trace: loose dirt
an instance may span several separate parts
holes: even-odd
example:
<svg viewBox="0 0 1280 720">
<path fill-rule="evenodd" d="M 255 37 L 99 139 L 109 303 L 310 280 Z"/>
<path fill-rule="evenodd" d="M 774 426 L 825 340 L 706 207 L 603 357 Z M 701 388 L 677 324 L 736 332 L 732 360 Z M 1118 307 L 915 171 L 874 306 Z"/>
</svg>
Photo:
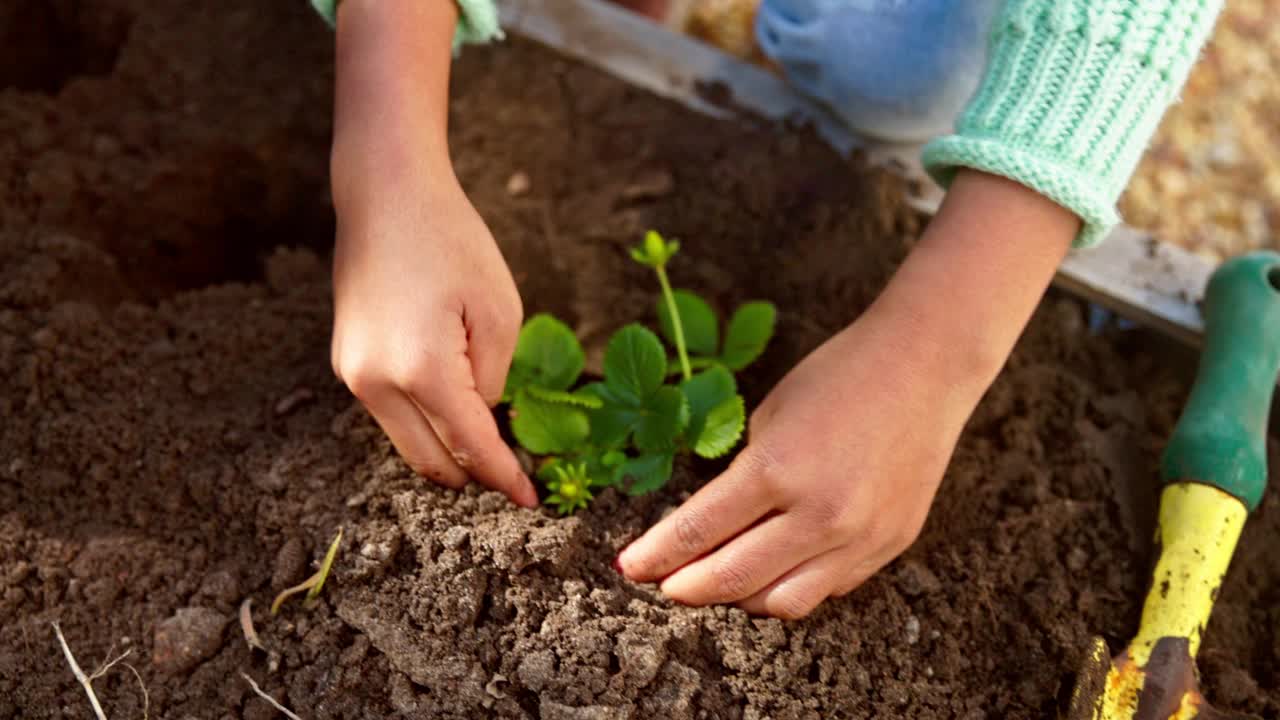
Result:
<svg viewBox="0 0 1280 720">
<path fill-rule="evenodd" d="M 1051 718 L 1065 700 L 1088 636 L 1100 632 L 1118 649 L 1135 629 L 1149 558 L 1157 456 L 1186 391 L 1189 370 L 1175 350 L 1142 333 L 1090 333 L 1083 305 L 1052 293 L 964 434 L 923 535 L 905 556 L 853 594 L 796 623 L 751 618 L 736 609 L 674 607 L 652 587 L 625 583 L 608 566 L 617 551 L 719 469 L 714 463 L 682 466 L 666 491 L 636 500 L 607 491 L 590 510 L 568 519 L 513 508 L 494 493 L 444 491 L 414 478 L 328 368 L 330 207 L 325 196 L 331 36 L 300 2 L 52 2 L 22 1 L 33 27 L 84 46 L 74 57 L 47 59 L 42 42 L 0 43 L 25 59 L 25 72 L 0 79 L 0 534 L 0 717 L 87 717 L 90 708 L 59 653 L 50 623 L 58 620 L 86 670 L 126 650 L 148 690 L 150 718 L 274 718 L 277 712 L 252 693 L 241 672 L 305 718 L 967 718 Z M 753 297 L 780 305 L 779 338 L 745 383 L 753 402 L 797 360 L 866 307 L 918 234 L 922 220 L 903 207 L 897 182 L 835 157 L 804 133 L 701 118 L 522 41 L 466 52 L 455 72 L 451 138 L 459 175 L 513 265 L 527 309 L 564 316 L 594 349 L 620 322 L 648 318 L 654 288 L 623 252 L 649 226 L 685 240 L 673 280 L 704 292 L 723 308 Z M 1209 698 L 1223 709 L 1280 718 L 1280 499 L 1271 491 L 1250 523 L 1207 633 L 1200 661 Z M 306 577 L 340 525 L 346 531 L 334 574 L 315 608 L 291 600 L 276 617 L 266 611 L 275 592 Z M 119 665 L 95 684 L 111 718 L 140 718 L 143 700 L 133 675 Z M 246 596 L 268 653 L 249 650 L 235 614 Z"/>
</svg>

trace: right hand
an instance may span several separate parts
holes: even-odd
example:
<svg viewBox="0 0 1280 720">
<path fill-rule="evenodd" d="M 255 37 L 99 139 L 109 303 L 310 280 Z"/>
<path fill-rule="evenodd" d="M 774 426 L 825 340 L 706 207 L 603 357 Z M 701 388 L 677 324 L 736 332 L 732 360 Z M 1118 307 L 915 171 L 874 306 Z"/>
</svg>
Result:
<svg viewBox="0 0 1280 720">
<path fill-rule="evenodd" d="M 491 409 L 501 397 L 522 318 L 522 306 L 515 283 L 492 236 L 450 172 L 445 180 L 429 183 L 425 193 L 388 192 L 363 195 L 360 202 L 340 207 L 334 267 L 335 322 L 331 356 L 335 372 L 376 419 L 406 462 L 418 473 L 447 488 L 462 488 L 469 476 L 527 508 L 539 505 L 535 488 L 500 435 Z"/>
</svg>

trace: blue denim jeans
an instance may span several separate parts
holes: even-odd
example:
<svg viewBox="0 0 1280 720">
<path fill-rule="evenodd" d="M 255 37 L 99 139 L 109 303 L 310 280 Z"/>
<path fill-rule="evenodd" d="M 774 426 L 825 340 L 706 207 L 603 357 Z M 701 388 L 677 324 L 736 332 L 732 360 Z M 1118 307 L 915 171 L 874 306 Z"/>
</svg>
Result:
<svg viewBox="0 0 1280 720">
<path fill-rule="evenodd" d="M 782 67 L 789 81 L 805 94 L 824 102 L 856 132 L 878 139 L 903 142 L 921 142 L 948 132 L 979 84 L 985 70 L 989 31 L 1003 0 L 762 0 L 757 16 L 756 33 L 762 50 Z"/>
</svg>

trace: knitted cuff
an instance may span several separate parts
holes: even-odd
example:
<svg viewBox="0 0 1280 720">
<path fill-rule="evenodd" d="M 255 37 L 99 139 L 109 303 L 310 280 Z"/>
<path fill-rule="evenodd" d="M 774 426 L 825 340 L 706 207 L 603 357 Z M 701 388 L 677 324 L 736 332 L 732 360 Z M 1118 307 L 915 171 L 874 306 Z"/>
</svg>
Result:
<svg viewBox="0 0 1280 720">
<path fill-rule="evenodd" d="M 1175 99 L 1215 21 L 1223 0 L 1008 0 L 992 32 L 990 61 L 984 81 L 957 123 L 956 134 L 930 142 L 923 154 L 924 167 L 945 187 L 964 166 L 1000 175 L 1024 184 L 1078 214 L 1085 224 L 1075 246 L 1089 246 L 1101 240 L 1120 219 L 1114 207 L 1167 107 Z"/>
<path fill-rule="evenodd" d="M 484 44 L 504 37 L 499 22 L 499 13 L 493 0 L 453 0 L 459 7 L 459 19 L 453 40 L 453 49 L 455 53 L 465 44 Z M 311 0 L 313 7 L 332 28 L 336 23 L 337 7 L 340 0 Z"/>
</svg>

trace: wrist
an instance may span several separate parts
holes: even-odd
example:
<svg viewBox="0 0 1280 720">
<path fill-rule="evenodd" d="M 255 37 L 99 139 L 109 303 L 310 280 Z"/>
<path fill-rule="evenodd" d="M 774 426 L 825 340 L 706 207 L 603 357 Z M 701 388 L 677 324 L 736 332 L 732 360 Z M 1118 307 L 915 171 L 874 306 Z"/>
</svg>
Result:
<svg viewBox="0 0 1280 720">
<path fill-rule="evenodd" d="M 965 170 L 956 179 L 940 212 L 869 313 L 898 329 L 903 357 L 954 387 L 971 388 L 980 395 L 999 373 L 1079 229 L 1079 218 L 1031 190 L 1006 179 Z"/>
<path fill-rule="evenodd" d="M 334 206 L 339 215 L 353 211 L 356 207 L 409 201 L 429 203 L 432 198 L 461 192 L 447 149 L 443 144 L 432 139 L 388 133 L 380 135 L 375 131 L 370 133 L 335 135 L 330 158 L 330 181 Z"/>
</svg>

